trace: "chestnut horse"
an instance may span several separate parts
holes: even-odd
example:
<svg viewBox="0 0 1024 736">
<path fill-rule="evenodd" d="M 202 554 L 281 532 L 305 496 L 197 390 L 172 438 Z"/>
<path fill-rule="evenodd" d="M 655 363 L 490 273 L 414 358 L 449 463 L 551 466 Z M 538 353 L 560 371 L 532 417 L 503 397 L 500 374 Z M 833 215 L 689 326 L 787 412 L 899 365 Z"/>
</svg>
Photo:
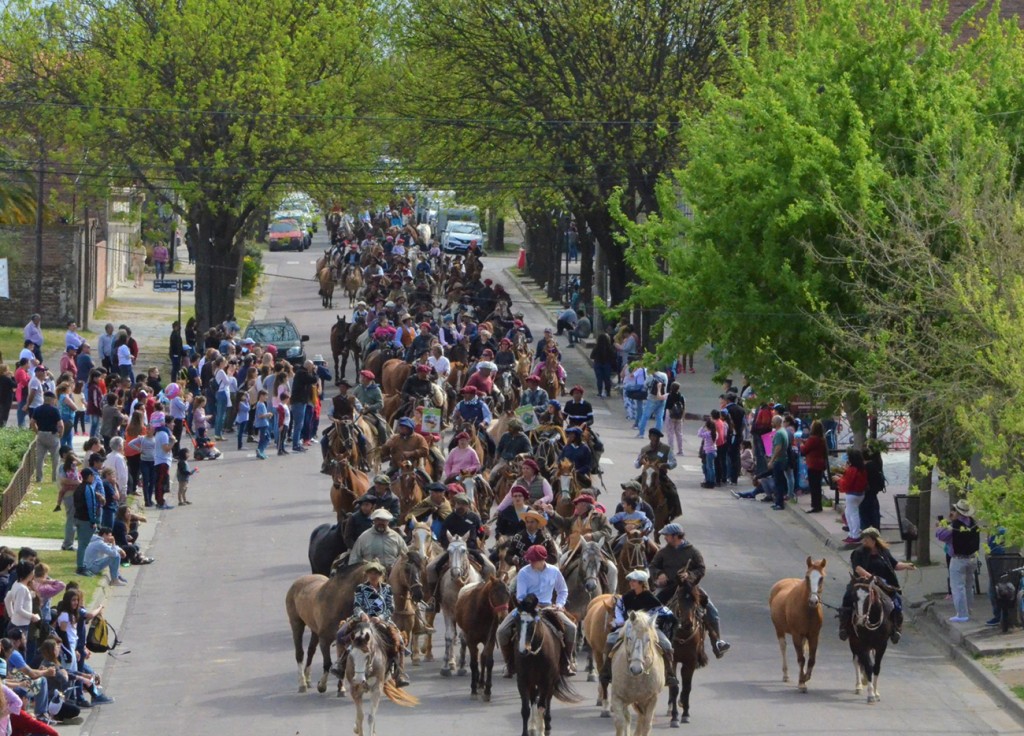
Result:
<svg viewBox="0 0 1024 736">
<path fill-rule="evenodd" d="M 332 466 L 332 485 L 330 493 L 331 502 L 336 514 L 348 514 L 354 510 L 355 501 L 369 490 L 371 483 L 368 475 L 362 471 L 352 466 L 347 457 L 342 457 Z"/>
<path fill-rule="evenodd" d="M 783 682 L 789 681 L 786 651 L 786 634 L 791 635 L 799 666 L 799 678 L 798 687 L 801 692 L 807 692 L 807 682 L 811 679 L 823 618 L 821 597 L 827 563 L 825 559 L 815 562 L 809 555 L 806 559 L 806 572 L 803 579 L 791 578 L 783 579 L 774 584 L 770 592 L 769 601 L 772 622 L 774 626 L 782 658 Z"/>
<path fill-rule="evenodd" d="M 594 671 L 600 672 L 603 667 L 606 656 L 607 637 L 612 625 L 617 596 L 612 594 L 605 594 L 595 597 L 589 604 L 582 626 L 583 634 L 590 648 L 592 664 L 588 664 L 588 682 L 593 682 L 596 678 Z M 611 717 L 608 695 L 608 687 L 600 682 L 598 690 L 597 707 L 602 708 L 601 717 Z"/>
<path fill-rule="evenodd" d="M 670 686 L 669 711 L 672 727 L 678 727 L 680 720 L 678 706 L 682 707 L 681 719 L 683 723 L 689 723 L 690 697 L 694 672 L 708 663 L 704 642 L 706 631 L 703 620 L 703 608 L 700 603 L 703 596 L 699 588 L 686 574 L 689 564 L 678 575 L 678 586 L 669 606 L 677 618 L 678 622 L 673 641 L 674 662 L 680 671 L 679 684 Z"/>
<path fill-rule="evenodd" d="M 492 691 L 492 676 L 497 629 L 507 614 L 511 597 L 508 586 L 498 575 L 491 575 L 485 581 L 462 588 L 457 598 L 455 612 L 456 624 L 461 633 L 463 651 L 460 661 L 468 648 L 471 679 L 471 697 L 477 698 L 479 688 L 483 689 L 482 702 L 490 702 Z M 482 646 L 482 651 L 477 650 Z"/>
</svg>

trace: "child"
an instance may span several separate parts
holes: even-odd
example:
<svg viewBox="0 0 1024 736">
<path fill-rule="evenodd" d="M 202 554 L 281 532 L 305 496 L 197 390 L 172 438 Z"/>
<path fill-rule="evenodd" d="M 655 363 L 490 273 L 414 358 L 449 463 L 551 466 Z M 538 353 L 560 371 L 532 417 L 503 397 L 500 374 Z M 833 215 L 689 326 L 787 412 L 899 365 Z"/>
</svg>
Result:
<svg viewBox="0 0 1024 736">
<path fill-rule="evenodd" d="M 199 395 L 194 399 L 192 414 L 192 428 L 197 444 L 205 444 L 207 437 L 207 432 L 211 417 L 205 414 L 205 408 L 207 401 L 205 396 Z"/>
<path fill-rule="evenodd" d="M 191 469 L 188 464 L 189 452 L 188 448 L 180 448 L 177 464 L 178 500 L 179 506 L 192 504 L 186 498 L 190 477 L 196 473 L 199 469 Z"/>
<path fill-rule="evenodd" d="M 247 391 L 242 390 L 237 392 L 236 399 L 236 410 L 235 419 L 237 434 L 237 442 L 238 450 L 242 450 L 243 446 L 245 430 L 249 419 L 250 407 L 248 395 Z"/>
<path fill-rule="evenodd" d="M 80 380 L 75 382 L 72 397 L 76 407 L 73 430 L 77 435 L 79 432 L 84 436 L 87 432 L 85 423 L 86 415 L 86 407 L 84 395 L 84 382 Z"/>
<path fill-rule="evenodd" d="M 742 471 L 749 476 L 753 480 L 756 473 L 756 462 L 753 453 L 751 440 L 742 440 L 741 445 L 740 463 Z"/>
<path fill-rule="evenodd" d="M 267 404 L 268 392 L 265 390 L 259 390 L 257 397 L 257 402 L 254 413 L 254 423 L 253 425 L 259 436 L 256 454 L 257 458 L 262 460 L 266 459 L 265 451 L 270 441 L 270 422 L 274 417 L 274 413 L 269 409 Z"/>
<path fill-rule="evenodd" d="M 285 447 L 286 441 L 288 434 L 287 429 L 290 423 L 290 412 L 289 405 L 290 394 L 286 391 L 280 394 L 277 409 L 277 425 L 278 429 L 277 438 L 278 455 L 287 455 L 291 453 Z"/>
<path fill-rule="evenodd" d="M 701 485 L 702 488 L 716 488 L 716 464 L 717 448 L 716 441 L 717 429 L 715 421 L 709 416 L 705 416 L 705 423 L 698 432 L 702 445 L 702 451 L 704 475 L 704 481 Z"/>
</svg>

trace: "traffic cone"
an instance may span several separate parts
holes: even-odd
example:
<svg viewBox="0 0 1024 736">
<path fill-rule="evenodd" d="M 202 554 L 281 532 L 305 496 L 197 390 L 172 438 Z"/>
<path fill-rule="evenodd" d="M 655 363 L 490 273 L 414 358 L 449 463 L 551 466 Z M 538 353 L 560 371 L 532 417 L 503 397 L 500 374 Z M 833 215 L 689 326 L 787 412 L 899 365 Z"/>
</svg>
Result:
<svg viewBox="0 0 1024 736">
<path fill-rule="evenodd" d="M 517 268 L 521 271 L 526 271 L 526 255 L 525 250 L 522 246 L 519 250 L 519 253 L 517 263 Z"/>
</svg>

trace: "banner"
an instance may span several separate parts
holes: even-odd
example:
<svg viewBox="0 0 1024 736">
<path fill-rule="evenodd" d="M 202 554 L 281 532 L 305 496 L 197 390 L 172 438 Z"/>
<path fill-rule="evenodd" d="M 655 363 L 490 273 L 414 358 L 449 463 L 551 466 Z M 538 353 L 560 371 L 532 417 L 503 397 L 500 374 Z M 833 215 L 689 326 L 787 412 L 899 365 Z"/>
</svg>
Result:
<svg viewBox="0 0 1024 736">
<path fill-rule="evenodd" d="M 424 432 L 433 433 L 441 433 L 442 423 L 441 409 L 432 407 L 424 409 L 421 428 Z"/>
<path fill-rule="evenodd" d="M 0 298 L 10 299 L 9 288 L 8 259 L 4 258 L 0 258 Z"/>
<path fill-rule="evenodd" d="M 517 418 L 520 420 L 526 432 L 536 429 L 540 424 L 533 406 L 528 405 L 517 408 L 515 413 Z"/>
</svg>

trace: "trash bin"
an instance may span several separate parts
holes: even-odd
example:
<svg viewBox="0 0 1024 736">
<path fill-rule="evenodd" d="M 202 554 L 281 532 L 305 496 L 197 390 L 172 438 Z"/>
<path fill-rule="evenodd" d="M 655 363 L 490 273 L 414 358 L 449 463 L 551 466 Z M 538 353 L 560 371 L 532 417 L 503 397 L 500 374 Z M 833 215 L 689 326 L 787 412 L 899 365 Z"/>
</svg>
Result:
<svg viewBox="0 0 1024 736">
<path fill-rule="evenodd" d="M 920 505 L 920 495 L 896 494 L 894 500 L 901 541 L 905 541 L 905 557 L 908 561 L 912 558 L 913 543 L 919 538 L 919 527 L 918 520 Z"/>
</svg>

